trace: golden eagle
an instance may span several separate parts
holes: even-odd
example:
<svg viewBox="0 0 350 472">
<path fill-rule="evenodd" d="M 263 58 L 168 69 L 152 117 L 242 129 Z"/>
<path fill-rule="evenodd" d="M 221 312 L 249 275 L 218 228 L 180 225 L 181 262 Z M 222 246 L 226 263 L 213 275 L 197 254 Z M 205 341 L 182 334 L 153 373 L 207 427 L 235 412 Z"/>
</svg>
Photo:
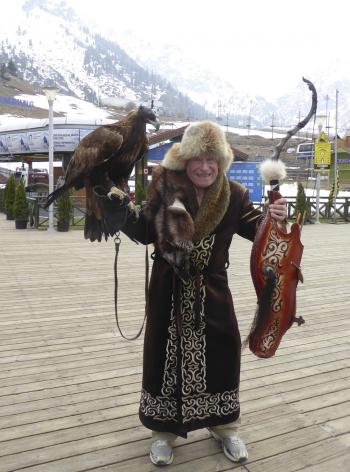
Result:
<svg viewBox="0 0 350 472">
<path fill-rule="evenodd" d="M 59 196 L 67 192 L 69 188 L 73 187 L 77 190 L 86 187 L 86 215 L 84 233 L 86 239 L 101 241 L 103 234 L 107 241 L 108 235 L 113 235 L 117 229 L 114 221 L 108 211 L 108 205 L 103 204 L 103 199 L 97 197 L 97 194 L 107 195 L 110 191 L 117 193 L 116 187 L 121 190 L 120 199 L 127 187 L 128 180 L 135 164 L 147 150 L 146 124 L 151 123 L 158 131 L 159 123 L 155 114 L 150 108 L 140 106 L 137 110 L 133 110 L 116 123 L 101 126 L 83 138 L 77 147 L 67 167 L 64 184 L 49 195 L 45 205 L 45 209 Z"/>
</svg>

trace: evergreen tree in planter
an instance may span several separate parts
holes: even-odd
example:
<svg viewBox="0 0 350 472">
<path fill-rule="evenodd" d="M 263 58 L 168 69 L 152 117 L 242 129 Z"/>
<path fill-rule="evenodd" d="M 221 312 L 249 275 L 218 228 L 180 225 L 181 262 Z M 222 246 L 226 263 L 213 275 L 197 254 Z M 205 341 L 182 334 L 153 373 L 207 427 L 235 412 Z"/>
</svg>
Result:
<svg viewBox="0 0 350 472">
<path fill-rule="evenodd" d="M 336 206 L 337 193 L 339 192 L 340 186 L 339 176 L 339 172 L 337 170 L 337 174 L 336 185 L 333 180 L 333 182 L 330 188 L 328 197 L 328 201 L 326 205 L 326 210 L 327 218 L 331 218 L 332 209 L 334 205 Z"/>
<path fill-rule="evenodd" d="M 69 231 L 69 225 L 73 212 L 73 208 L 70 196 L 68 192 L 58 197 L 56 201 L 57 209 L 56 218 L 57 216 L 57 231 Z"/>
<path fill-rule="evenodd" d="M 23 180 L 21 179 L 18 184 L 15 191 L 15 198 L 13 208 L 13 214 L 15 219 L 16 229 L 26 229 L 29 215 L 30 211 L 29 210 L 29 205 L 26 196 L 24 184 Z"/>
<path fill-rule="evenodd" d="M 4 213 L 6 213 L 5 205 L 6 189 L 7 188 L 2 188 L 4 189 L 0 189 L 0 211 Z"/>
<path fill-rule="evenodd" d="M 295 213 L 295 217 L 297 217 L 299 213 L 302 215 L 303 221 L 307 222 L 307 221 L 311 222 L 310 205 L 306 197 L 305 191 L 303 186 L 301 182 L 298 182 L 298 186 L 296 200 Z"/>
<path fill-rule="evenodd" d="M 15 191 L 16 187 L 15 183 L 14 176 L 11 174 L 8 179 L 7 182 L 5 189 L 5 199 L 4 204 L 7 216 L 7 220 L 12 220 L 14 219 L 13 214 L 13 208 L 15 197 Z"/>
</svg>

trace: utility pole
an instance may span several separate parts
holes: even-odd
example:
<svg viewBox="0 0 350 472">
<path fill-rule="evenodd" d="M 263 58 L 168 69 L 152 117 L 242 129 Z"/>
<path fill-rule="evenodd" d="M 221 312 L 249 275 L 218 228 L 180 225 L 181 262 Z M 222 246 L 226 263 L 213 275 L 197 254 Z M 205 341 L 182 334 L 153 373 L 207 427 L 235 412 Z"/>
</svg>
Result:
<svg viewBox="0 0 350 472">
<path fill-rule="evenodd" d="M 336 90 L 336 101 L 335 122 L 335 137 L 334 168 L 334 223 L 336 223 L 336 203 L 338 190 L 337 187 L 337 143 L 338 123 L 338 98 L 339 92 L 340 91 Z"/>
<path fill-rule="evenodd" d="M 100 107 L 100 90 L 98 85 L 97 88 L 97 106 Z"/>
<path fill-rule="evenodd" d="M 48 101 L 49 107 L 49 194 L 53 193 L 54 187 L 54 172 L 53 168 L 54 154 L 54 144 L 53 140 L 54 136 L 53 131 L 53 104 L 59 89 L 53 86 L 43 87 L 43 92 L 44 92 Z M 54 204 L 50 203 L 48 210 L 48 232 L 54 232 Z"/>
<path fill-rule="evenodd" d="M 250 134 L 251 124 L 251 120 L 252 104 L 252 100 L 250 100 L 250 104 L 249 113 L 247 126 L 248 130 L 248 137 Z"/>
<path fill-rule="evenodd" d="M 154 85 L 153 74 L 153 70 L 152 68 L 151 75 L 151 109 L 153 109 L 154 104 L 154 100 L 153 96 L 154 92 Z"/>
<path fill-rule="evenodd" d="M 326 125 L 327 135 L 327 139 L 329 139 L 329 122 L 328 105 L 329 97 L 327 93 L 326 95 L 326 114 L 325 112 L 326 116 Z"/>
<path fill-rule="evenodd" d="M 319 219 L 320 213 L 319 209 L 320 205 L 320 193 L 321 181 L 320 183 L 321 177 L 321 169 L 315 166 L 316 148 L 316 144 L 321 142 L 322 136 L 322 134 L 323 124 L 326 123 L 326 115 L 321 114 L 316 116 L 316 120 L 318 125 L 318 137 L 317 142 L 315 139 L 314 148 L 314 171 L 316 171 L 316 224 L 320 223 Z"/>
<path fill-rule="evenodd" d="M 222 106 L 221 101 L 222 100 L 218 99 L 217 106 L 217 120 L 221 120 L 221 110 Z"/>
<path fill-rule="evenodd" d="M 272 141 L 274 138 L 274 126 L 275 128 L 274 124 L 274 120 L 275 116 L 274 118 L 274 113 L 272 113 L 271 129 L 272 137 Z"/>
</svg>

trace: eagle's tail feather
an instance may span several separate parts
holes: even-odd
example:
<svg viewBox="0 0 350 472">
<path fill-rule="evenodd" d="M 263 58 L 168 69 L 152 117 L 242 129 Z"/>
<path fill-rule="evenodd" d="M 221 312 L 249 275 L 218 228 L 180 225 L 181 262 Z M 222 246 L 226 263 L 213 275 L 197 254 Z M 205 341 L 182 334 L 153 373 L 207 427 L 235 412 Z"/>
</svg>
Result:
<svg viewBox="0 0 350 472">
<path fill-rule="evenodd" d="M 55 190 L 48 196 L 44 206 L 45 209 L 49 207 L 57 198 L 67 192 L 67 187 L 65 184 Z"/>
<path fill-rule="evenodd" d="M 94 214 L 90 214 L 92 215 L 86 215 L 85 222 L 84 231 L 84 235 L 85 239 L 89 239 L 91 242 L 96 241 L 101 242 L 102 236 L 103 230 L 102 232 L 101 222 L 102 221 L 98 220 Z"/>
</svg>

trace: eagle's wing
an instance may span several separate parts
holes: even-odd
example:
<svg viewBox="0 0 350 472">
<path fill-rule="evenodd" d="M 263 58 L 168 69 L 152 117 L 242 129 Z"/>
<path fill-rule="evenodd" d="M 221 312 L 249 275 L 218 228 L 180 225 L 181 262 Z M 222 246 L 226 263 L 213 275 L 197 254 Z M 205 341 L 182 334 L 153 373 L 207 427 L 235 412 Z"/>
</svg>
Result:
<svg viewBox="0 0 350 472">
<path fill-rule="evenodd" d="M 116 160 L 112 163 L 110 170 L 110 177 L 114 182 L 116 186 L 123 190 L 127 184 L 134 167 L 137 161 L 141 159 L 143 155 L 147 152 L 148 148 L 148 142 L 147 138 L 143 137 L 142 138 L 134 142 L 132 147 L 131 145 L 128 153 L 125 153 L 124 158 Z M 125 139 L 124 145 L 126 141 Z"/>
<path fill-rule="evenodd" d="M 123 140 L 123 136 L 119 133 L 102 126 L 98 128 L 88 135 L 84 137 L 77 147 L 68 165 L 66 173 L 66 184 L 68 186 L 78 178 L 89 175 L 92 170 L 112 157 L 121 147 Z"/>
</svg>

